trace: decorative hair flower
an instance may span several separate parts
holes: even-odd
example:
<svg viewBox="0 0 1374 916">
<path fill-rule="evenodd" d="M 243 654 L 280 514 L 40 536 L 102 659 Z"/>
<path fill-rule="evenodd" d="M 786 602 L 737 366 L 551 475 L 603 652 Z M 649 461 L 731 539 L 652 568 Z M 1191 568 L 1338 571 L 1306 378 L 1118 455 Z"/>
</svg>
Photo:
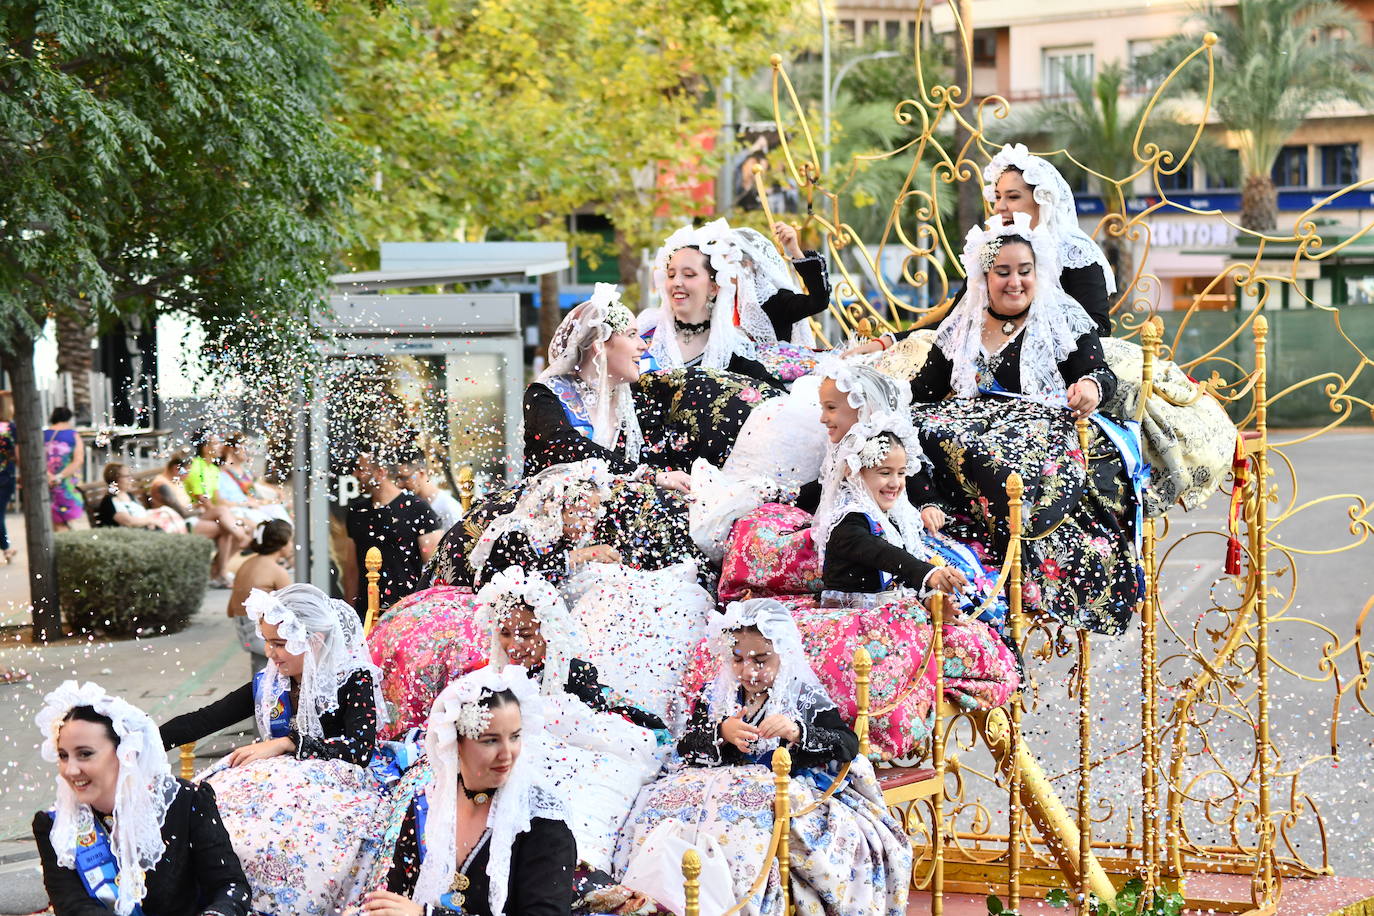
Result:
<svg viewBox="0 0 1374 916">
<path fill-rule="evenodd" d="M 882 463 L 888 456 L 894 444 L 894 438 L 889 432 L 883 432 L 864 441 L 858 453 L 860 465 L 864 468 L 873 468 Z"/>
<path fill-rule="evenodd" d="M 1011 213 L 1011 221 L 1007 222 L 995 215 L 984 227 L 972 226 L 966 236 L 962 259 L 965 269 L 973 279 L 980 279 L 989 273 L 1007 237 L 1016 235 L 1030 243 L 1038 262 L 1052 251 L 1052 246 L 1047 245 L 1043 231 L 1032 228 L 1029 214 L 1022 212 Z"/>
<path fill-rule="evenodd" d="M 611 335 L 624 332 L 634 325 L 634 315 L 621 301 L 621 290 L 614 284 L 598 282 L 594 286 L 593 294 L 588 301 L 595 308 L 601 309 L 604 314 L 602 325 L 608 329 Z"/>
<path fill-rule="evenodd" d="M 492 718 L 492 710 L 481 705 L 478 700 L 462 703 L 454 719 L 455 729 L 460 736 L 472 739 L 478 738 L 487 730 Z"/>
</svg>

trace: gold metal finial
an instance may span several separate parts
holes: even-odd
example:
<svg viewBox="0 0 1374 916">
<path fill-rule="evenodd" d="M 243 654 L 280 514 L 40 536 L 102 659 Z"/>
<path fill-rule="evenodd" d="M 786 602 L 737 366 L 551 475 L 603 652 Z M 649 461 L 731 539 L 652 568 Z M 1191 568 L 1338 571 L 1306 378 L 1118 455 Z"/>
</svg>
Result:
<svg viewBox="0 0 1374 916">
<path fill-rule="evenodd" d="M 683 854 L 681 862 L 681 869 L 684 879 L 684 916 L 699 916 L 700 908 L 700 893 L 699 878 L 701 871 L 701 862 L 699 854 L 694 848 L 688 848 Z"/>
<path fill-rule="evenodd" d="M 1025 490 L 1023 479 L 1018 473 L 1013 473 L 1008 476 L 1006 484 L 1006 492 L 1011 499 L 1019 500 L 1023 497 Z"/>
<path fill-rule="evenodd" d="M 364 563 L 366 569 L 367 591 L 367 609 L 364 624 L 364 635 L 369 634 L 379 612 L 380 598 L 378 581 L 379 582 L 382 560 L 379 548 L 373 547 L 366 552 Z"/>
<path fill-rule="evenodd" d="M 475 496 L 475 474 L 471 465 L 465 464 L 459 468 L 456 477 L 456 482 L 459 503 L 465 515 L 469 512 Z"/>
<path fill-rule="evenodd" d="M 774 53 L 770 57 L 770 66 L 776 70 L 781 66 L 782 60 L 782 55 Z"/>
<path fill-rule="evenodd" d="M 194 775 L 195 757 L 195 742 L 190 742 L 181 745 L 179 751 L 180 773 L 181 778 L 190 781 Z"/>
<path fill-rule="evenodd" d="M 1208 31 L 1210 32 L 1205 33 L 1202 39 L 1205 46 L 1212 47 L 1216 45 L 1218 41 L 1218 37 L 1215 32 Z"/>
<path fill-rule="evenodd" d="M 1267 338 L 1269 330 L 1269 326 L 1267 318 L 1262 313 L 1256 316 L 1253 327 L 1253 333 L 1256 338 L 1260 339 Z"/>
<path fill-rule="evenodd" d="M 1154 316 L 1143 324 L 1141 328 L 1142 339 L 1147 348 L 1158 344 L 1162 335 L 1162 328 L 1157 322 L 1159 321 L 1158 316 Z"/>
</svg>

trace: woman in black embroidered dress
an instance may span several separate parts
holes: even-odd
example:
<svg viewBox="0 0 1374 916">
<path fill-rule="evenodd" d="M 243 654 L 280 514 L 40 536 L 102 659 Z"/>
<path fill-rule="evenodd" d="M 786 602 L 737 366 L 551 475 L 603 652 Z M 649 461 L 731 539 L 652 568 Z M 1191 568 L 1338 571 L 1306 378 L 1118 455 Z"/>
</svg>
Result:
<svg viewBox="0 0 1374 916">
<path fill-rule="evenodd" d="M 1133 482 L 1111 442 L 1098 432 L 1113 426 L 1095 410 L 1113 394 L 1117 380 L 1106 364 L 1093 322 L 1052 280 L 1058 273 L 1055 244 L 1043 229 L 1032 229 L 1025 214 L 1017 212 L 1009 225 L 994 217 L 986 230 L 970 230 L 963 257 L 971 292 L 943 324 L 925 364 L 911 382 L 915 419 L 924 453 L 932 460 L 939 505 L 950 519 L 946 533 L 981 546 L 992 565 L 1000 565 L 1008 538 L 1006 482 L 1012 471 L 1020 474 L 1025 485 L 1026 570 L 1024 597 L 1030 609 L 1044 611 L 1072 625 L 1107 633 L 1122 632 L 1138 598 L 1138 580 L 1131 517 L 1134 510 Z M 1078 418 L 1092 418 L 1092 469 L 1086 471 L 1074 424 Z"/>
</svg>

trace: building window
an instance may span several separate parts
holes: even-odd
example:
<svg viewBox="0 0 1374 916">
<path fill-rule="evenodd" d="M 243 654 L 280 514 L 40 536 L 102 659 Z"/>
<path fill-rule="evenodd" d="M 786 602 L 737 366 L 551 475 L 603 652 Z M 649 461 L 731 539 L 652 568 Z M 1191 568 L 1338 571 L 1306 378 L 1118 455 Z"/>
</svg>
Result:
<svg viewBox="0 0 1374 916">
<path fill-rule="evenodd" d="M 1205 182 L 1205 187 L 1210 190 L 1231 190 L 1240 187 L 1240 167 L 1239 152 L 1235 150 L 1225 150 L 1217 161 L 1210 161 L 1206 169 Z"/>
<path fill-rule="evenodd" d="M 1158 174 L 1159 186 L 1162 191 L 1190 192 L 1195 188 L 1194 169 L 1194 164 L 1190 161 L 1184 164 L 1175 174 Z"/>
<path fill-rule="evenodd" d="M 1128 85 L 1131 91 L 1140 92 L 1153 92 L 1162 81 L 1162 77 L 1146 78 L 1140 71 L 1141 61 L 1149 55 L 1160 43 L 1161 39 L 1141 39 L 1128 41 Z"/>
<path fill-rule="evenodd" d="M 599 236 L 604 243 L 595 254 L 596 266 L 592 267 L 592 260 L 578 247 L 575 251 L 572 282 L 576 285 L 588 285 L 598 282 L 619 283 L 619 269 L 614 242 L 614 227 L 609 218 L 599 214 L 574 214 L 573 219 L 573 228 L 576 233 Z"/>
<path fill-rule="evenodd" d="M 1359 179 L 1359 148 L 1357 143 L 1325 145 L 1319 147 L 1321 171 L 1321 183 L 1322 187 L 1340 188 L 1356 183 Z"/>
<path fill-rule="evenodd" d="M 1302 188 L 1308 186 L 1308 148 L 1304 145 L 1298 146 L 1286 146 L 1282 148 L 1275 162 L 1272 172 L 1273 183 L 1278 187 Z"/>
<path fill-rule="evenodd" d="M 879 37 L 881 23 L 877 20 L 865 20 L 863 23 L 863 38 L 865 43 L 877 40 Z"/>
<path fill-rule="evenodd" d="M 838 22 L 839 27 L 842 39 L 852 43 L 856 39 L 856 20 L 845 19 Z"/>
<path fill-rule="evenodd" d="M 1043 49 L 1043 94 L 1048 97 L 1063 96 L 1073 93 L 1068 77 L 1073 74 L 1090 77 L 1094 74 L 1094 54 L 1091 46 L 1078 46 L 1069 48 Z"/>
<path fill-rule="evenodd" d="M 991 31 L 975 32 L 972 42 L 972 53 L 973 63 L 977 66 L 994 66 L 996 62 L 997 38 L 996 33 Z"/>
<path fill-rule="evenodd" d="M 902 33 L 902 23 L 897 20 L 889 20 L 884 23 L 885 37 L 886 41 L 890 44 L 895 45 L 901 43 Z"/>
</svg>

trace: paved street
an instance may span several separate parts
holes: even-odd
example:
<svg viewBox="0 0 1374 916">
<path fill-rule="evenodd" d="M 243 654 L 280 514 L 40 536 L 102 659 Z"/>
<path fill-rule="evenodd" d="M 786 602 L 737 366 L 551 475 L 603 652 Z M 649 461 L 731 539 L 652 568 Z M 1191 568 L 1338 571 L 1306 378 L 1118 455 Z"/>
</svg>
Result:
<svg viewBox="0 0 1374 916">
<path fill-rule="evenodd" d="M 94 679 L 162 720 L 200 705 L 243 683 L 249 665 L 223 612 L 228 592 L 211 591 L 191 625 L 179 634 L 154 639 L 35 648 L 11 643 L 0 651 L 0 663 L 21 666 L 33 674 L 28 683 L 0 688 L 6 711 L 0 729 L 0 914 L 29 913 L 43 904 L 28 827 L 33 813 L 52 799 L 51 766 L 40 761 L 33 719 L 46 692 L 66 678 Z M 1310 760 L 1301 782 L 1325 816 L 1332 864 L 1340 874 L 1369 876 L 1374 855 L 1374 804 L 1369 791 L 1370 772 L 1374 772 L 1374 718 L 1362 712 L 1343 715 L 1340 764 L 1327 760 L 1332 683 L 1304 681 L 1276 669 L 1273 673 L 1272 729 L 1284 772 Z M 1225 541 L 1205 532 L 1221 530 L 1226 505 L 1219 495 L 1204 508 L 1175 518 L 1170 543 L 1181 542 L 1166 555 L 1162 587 L 1168 619 L 1179 632 L 1190 629 L 1212 594 L 1223 603 L 1231 596 L 1229 580 L 1220 579 Z M 1288 615 L 1309 617 L 1329 627 L 1342 643 L 1353 636 L 1356 616 L 1374 592 L 1374 544 L 1373 540 L 1352 551 L 1328 557 L 1298 557 L 1299 597 Z M 1134 627 L 1125 638 L 1093 640 L 1094 757 L 1125 750 L 1136 741 L 1139 711 L 1139 632 Z M 1374 432 L 1338 432 L 1289 450 L 1301 473 L 1300 500 L 1341 492 L 1374 493 Z M 1063 687 L 1068 660 L 1031 663 L 1041 687 L 1041 706 L 1027 718 L 1027 732 L 1049 774 L 1070 773 L 1056 782 L 1066 803 L 1072 801 L 1077 729 Z M 1303 511 L 1279 529 L 1282 543 L 1306 549 L 1329 549 L 1350 541 L 1347 501 Z M 1334 638 L 1310 626 L 1285 624 L 1270 638 L 1273 657 L 1311 678 L 1325 678 L 1316 661 L 1322 645 Z M 1094 799 L 1138 809 L 1138 752 L 1128 751 L 1094 771 Z M 1243 775 L 1253 734 L 1243 724 L 1218 721 L 1210 736 L 1211 747 L 1233 772 Z M 23 593 L 22 566 L 0 567 L 0 613 L 7 624 L 23 618 L 15 598 Z M 1306 855 L 1316 855 L 1309 811 L 1293 834 Z M 236 742 L 224 737 L 202 743 L 201 752 L 215 756 Z M 989 796 L 995 831 L 1004 821 L 1004 804 Z M 1221 794 L 1222 781 L 1215 777 L 1202 782 L 1201 794 Z M 987 772 L 987 762 L 977 751 L 963 755 L 967 763 Z M 1289 803 L 1287 783 L 1274 789 L 1275 806 Z M 1161 658 L 1168 659 L 1179 644 L 1170 637 L 1161 644 Z M 1286 595 L 1291 574 L 1283 573 L 1275 584 Z M 1250 687 L 1238 682 L 1235 695 L 1248 700 Z M 1175 681 L 1182 668 L 1177 662 L 1164 666 Z M 1280 474 L 1281 507 L 1287 500 L 1287 480 Z M 1200 810 L 1193 805 L 1189 823 L 1201 824 Z M 1168 705 L 1173 692 L 1164 689 L 1160 704 Z M 1348 659 L 1341 664 L 1347 678 L 1352 668 Z"/>
</svg>

